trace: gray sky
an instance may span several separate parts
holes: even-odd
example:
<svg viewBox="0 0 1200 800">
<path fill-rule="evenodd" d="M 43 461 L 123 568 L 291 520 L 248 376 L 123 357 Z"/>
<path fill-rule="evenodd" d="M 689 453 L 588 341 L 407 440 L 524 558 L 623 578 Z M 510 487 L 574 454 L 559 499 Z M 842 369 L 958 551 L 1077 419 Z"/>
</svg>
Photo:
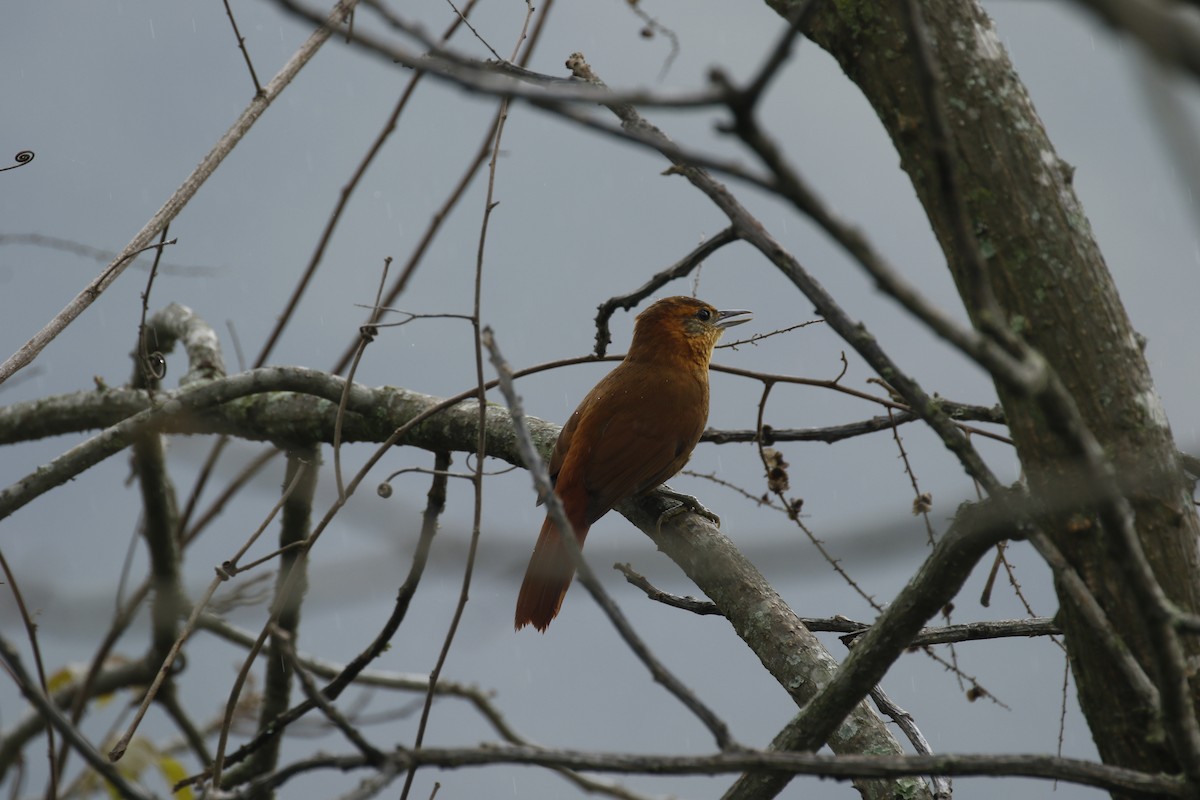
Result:
<svg viewBox="0 0 1200 800">
<path fill-rule="evenodd" d="M 116 252 L 139 230 L 248 103 L 253 89 L 220 3 L 101 0 L 78 4 L 16 3 L 0 30 L 0 167 L 18 150 L 36 150 L 33 163 L 0 176 L 0 357 L 15 351 L 103 267 L 96 260 L 20 238 L 35 234 Z M 588 352 L 596 304 L 634 288 L 724 226 L 721 214 L 654 155 L 575 128 L 517 103 L 506 127 L 484 267 L 483 315 L 515 368 Z M 1075 184 L 1152 364 L 1179 445 L 1195 453 L 1200 432 L 1192 326 L 1200 285 L 1200 247 L 1189 202 L 1140 93 L 1135 45 L 1120 41 L 1068 4 L 1001 3 L 988 6 L 1061 156 L 1077 168 Z M 175 222 L 151 306 L 186 303 L 221 333 L 230 372 L 237 369 L 229 326 L 252 359 L 307 262 L 339 194 L 409 78 L 408 73 L 332 40 L 286 91 Z M 659 752 L 707 752 L 713 746 L 704 729 L 652 682 L 581 589 L 574 589 L 548 635 L 511 633 L 511 604 L 540 521 L 525 472 L 487 481 L 481 562 L 446 676 L 496 690 L 496 703 L 523 735 L 550 745 Z M 385 256 L 402 265 L 483 136 L 495 102 L 428 79 L 347 209 L 308 295 L 270 362 L 328 368 L 351 341 L 373 295 Z M 934 300 L 963 315 L 932 234 L 873 112 L 828 56 L 805 42 L 765 100 L 764 121 L 811 183 Z M 122 455 L 0 524 L 0 545 L 39 612 L 40 635 L 51 667 L 85 660 L 104 626 L 138 511 Z M 612 87 L 696 88 L 714 64 L 745 78 L 781 29 L 780 19 L 763 5 L 710 2 L 640 4 L 678 35 L 680 50 L 664 80 L 655 80 L 671 50 L 666 36 L 645 39 L 627 3 L 557 4 L 531 68 L 562 76 L 565 56 L 579 49 Z M 593 529 L 586 553 L 639 631 L 686 683 L 709 700 L 743 743 L 763 746 L 796 709 L 720 618 L 696 618 L 649 603 L 607 567 L 627 560 L 669 591 L 696 591 L 630 524 L 612 514 Z M 1007 705 L 967 701 L 954 678 L 920 655 L 904 656 L 884 685 L 940 752 L 1055 751 L 1064 661 L 1052 643 L 979 643 L 958 649 L 959 665 Z M 908 513 L 913 493 L 890 440 L 884 434 L 842 445 L 787 445 L 793 494 L 804 498 L 805 521 L 879 602 L 889 600 L 926 555 L 924 529 Z M 365 491 L 344 511 L 315 552 L 301 647 L 340 661 L 374 636 L 407 569 L 427 482 L 410 475 L 387 502 Z M 810 223 L 755 191 L 730 183 L 735 192 L 926 389 L 963 402 L 992 403 L 984 375 L 908 320 Z M 146 270 L 134 267 L 0 395 L 5 404 L 127 380 Z M 698 478 L 672 482 L 699 495 L 799 614 L 873 616 L 787 521 Z M 467 388 L 475 379 L 467 324 L 434 319 L 386 331 L 369 350 L 356 378 L 444 396 Z M 455 482 L 432 568 L 381 669 L 421 673 L 431 667 L 458 592 L 472 505 L 466 483 Z M 748 247 L 734 245 L 707 260 L 698 294 L 718 306 L 754 309 L 756 320 L 736 333 L 765 332 L 811 319 L 809 304 Z M 478 178 L 441 233 L 398 306 L 428 312 L 469 312 L 485 182 Z M 816 378 L 835 377 L 844 345 L 819 325 L 720 354 L 720 363 Z M 275 469 L 238 500 L 187 560 L 189 583 L 197 593 L 274 502 L 281 473 Z M 436 778 L 448 796 L 562 797 L 562 779 L 527 768 L 419 775 L 415 796 L 427 796 Z M 973 488 L 935 437 L 910 425 L 904 441 L 940 528 Z M 260 78 L 265 84 L 309 32 L 267 2 L 233 4 Z M 874 406 L 801 386 L 773 393 L 766 420 L 776 427 L 823 425 L 871 416 Z M 532 377 L 519 385 L 529 413 L 562 422 L 604 369 L 577 367 Z M 241 654 L 207 638 L 182 681 L 186 701 L 215 715 Z M 679 142 L 750 162 L 705 112 L 648 114 Z M 749 447 L 700 447 L 690 466 L 761 492 L 756 456 Z M 752 428 L 759 384 L 716 375 L 711 425 Z M 428 741 L 472 745 L 493 735 L 465 705 L 437 704 Z M 82 438 L 65 438 L 8 448 L 0 459 L 0 481 L 7 486 Z M 510 53 L 524 6 L 484 2 L 473 23 L 499 52 Z M 1011 550 L 1024 591 L 1040 614 L 1056 611 L 1046 569 L 1021 545 Z M 986 610 L 976 604 L 989 559 L 958 600 L 955 622 L 1023 614 L 1009 589 Z M 634 779 L 627 783 L 649 793 L 715 797 L 729 779 Z M 184 495 L 209 448 L 204 440 L 171 441 L 174 480 Z M 958 781 L 972 797 L 1050 796 L 1049 783 Z M 1071 700 L 1063 754 L 1091 757 L 1094 749 Z M 403 8 L 434 32 L 452 20 L 447 4 L 426 0 Z M 849 787 L 797 779 L 786 797 L 845 797 Z M 0 729 L 14 723 L 21 705 L 8 681 L 0 682 Z M 1003 447 L 981 446 L 1003 478 L 1016 479 L 1016 458 Z M 377 743 L 411 740 L 413 721 L 370 729 Z M 6 638 L 24 641 L 12 603 L 2 595 L 0 625 Z M 381 469 L 432 462 L 426 453 L 392 452 Z M 331 775 L 305 787 L 332 796 L 356 779 Z M 228 479 L 255 448 L 238 444 L 218 473 Z M 869 371 L 851 356 L 846 383 L 866 390 Z M 614 318 L 614 352 L 628 344 L 631 316 Z M 102 737 L 111 709 L 88 719 L 88 734 Z M 454 44 L 478 58 L 488 53 L 464 32 Z M 1200 110 L 1195 85 L 1175 87 L 1192 112 Z M 262 624 L 259 606 L 234 615 L 248 629 Z M 1057 798 L 1094 797 L 1100 793 L 1059 785 Z M 403 700 L 376 694 L 372 707 L 397 708 Z M 318 514 L 333 500 L 328 480 L 319 491 Z M 136 656 L 145 642 L 135 635 L 121 651 Z M 371 453 L 351 447 L 351 465 Z M 689 281 L 660 294 L 691 292 Z M 183 373 L 176 355 L 168 382 Z M 148 733 L 169 730 L 151 718 Z"/>
</svg>

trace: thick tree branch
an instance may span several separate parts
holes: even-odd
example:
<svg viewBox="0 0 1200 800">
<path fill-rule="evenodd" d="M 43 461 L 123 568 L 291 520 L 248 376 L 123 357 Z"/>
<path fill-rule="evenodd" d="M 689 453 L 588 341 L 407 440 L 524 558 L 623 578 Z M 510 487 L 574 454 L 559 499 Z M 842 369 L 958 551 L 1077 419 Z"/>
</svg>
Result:
<svg viewBox="0 0 1200 800">
<path fill-rule="evenodd" d="M 869 16 L 851 20 L 833 6 L 823 6 L 805 32 L 836 58 L 878 113 L 924 206 L 975 328 L 995 338 L 1031 368 L 1024 377 L 991 368 L 1033 497 L 1053 508 L 1061 495 L 1103 494 L 1090 506 L 1043 517 L 1031 539 L 1044 556 L 1053 551 L 1063 625 L 1082 704 L 1104 761 L 1173 773 L 1182 765 L 1200 779 L 1200 739 L 1194 719 L 1198 689 L 1181 679 L 1184 664 L 1200 651 L 1196 640 L 1182 640 L 1182 654 L 1157 618 L 1162 602 L 1146 602 L 1156 586 L 1170 603 L 1192 615 L 1200 605 L 1200 556 L 1195 545 L 1200 525 L 1182 476 L 1172 437 L 1140 346 L 1071 184 L 1073 169 L 1060 160 L 986 13 L 977 2 L 878 4 Z M 1121 475 L 1139 475 L 1140 490 L 1125 494 L 1100 478 L 1107 465 Z M 1165 672 L 1161 709 L 1145 701 L 1160 694 L 1143 677 Z M 1127 533 L 1134 528 L 1152 572 L 1148 576 Z M 1091 436 L 1100 449 L 1081 464 L 1082 447 Z M 1074 405 L 1078 427 L 1064 426 L 1062 410 Z M 789 0 L 767 0 L 783 16 L 796 5 Z M 1163 718 L 1170 725 L 1169 743 L 1158 733 Z M 1133 565 L 1142 575 L 1135 584 L 1125 570 Z M 1087 524 L 1087 536 L 1071 521 L 1077 518 Z"/>
<path fill-rule="evenodd" d="M 616 509 L 651 538 L 715 603 L 769 672 L 802 708 L 837 672 L 836 660 L 720 528 L 704 517 L 690 512 L 672 517 L 659 528 L 658 521 L 676 503 L 653 495 L 624 502 Z M 837 753 L 900 752 L 899 746 L 873 709 L 861 701 L 835 722 L 827 743 Z M 869 782 L 859 787 L 871 796 L 885 797 L 896 791 L 923 793 L 924 787 L 919 781 L 903 787 Z"/>
<path fill-rule="evenodd" d="M 911 643 L 923 624 L 955 596 L 979 559 L 996 544 L 1012 535 L 1012 514 L 1001 498 L 993 498 L 978 506 L 961 506 L 953 526 L 939 542 L 919 571 L 874 624 L 858 641 L 832 678 L 772 742 L 772 749 L 812 751 L 823 745 L 825 738 L 845 716 L 882 678 L 891 665 Z M 780 775 L 748 774 L 738 781 L 725 796 L 729 800 L 768 796 L 779 783 Z"/>
</svg>

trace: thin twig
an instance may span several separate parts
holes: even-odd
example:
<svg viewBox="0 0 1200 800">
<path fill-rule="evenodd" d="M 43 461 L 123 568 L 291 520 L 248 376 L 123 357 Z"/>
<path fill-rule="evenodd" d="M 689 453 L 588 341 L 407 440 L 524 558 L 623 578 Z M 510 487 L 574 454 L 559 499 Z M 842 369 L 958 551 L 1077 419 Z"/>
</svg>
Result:
<svg viewBox="0 0 1200 800">
<path fill-rule="evenodd" d="M 43 695 L 50 696 L 41 651 L 37 635 L 37 625 L 34 621 L 25 602 L 16 577 L 0 549 L 0 568 L 15 602 L 29 641 L 39 684 Z M 49 727 L 47 731 L 47 738 L 49 777 L 47 789 L 48 795 L 51 800 L 58 797 L 58 782 L 59 774 L 58 759 L 55 752 L 55 738 L 53 728 Z"/>
<path fill-rule="evenodd" d="M 359 329 L 360 339 L 346 377 L 346 386 L 339 403 L 335 422 L 333 448 L 335 476 L 339 496 L 344 498 L 345 490 L 341 467 L 341 435 L 350 391 L 358 366 L 367 346 L 374 340 L 376 333 L 376 326 L 383 313 L 380 304 L 392 259 L 389 255 L 384 260 L 376 295 L 368 320 Z"/>
<path fill-rule="evenodd" d="M 13 678 L 22 695 L 31 702 L 43 719 L 63 736 L 64 740 L 82 756 L 89 766 L 101 775 L 121 797 L 127 800 L 153 800 L 150 796 L 127 781 L 114 766 L 89 743 L 72 723 L 64 717 L 56 705 L 49 700 L 46 694 L 37 688 L 26 673 L 17 652 L 7 640 L 0 638 L 0 661 Z"/>
<path fill-rule="evenodd" d="M 221 584 L 239 572 L 238 561 L 254 543 L 278 513 L 298 484 L 305 471 L 302 467 L 296 473 L 279 500 L 263 521 L 231 559 L 216 568 L 217 577 L 212 581 L 202 598 L 193 608 L 189 618 L 166 656 L 153 681 L 145 693 L 134 717 L 125 732 L 109 752 L 109 757 L 113 762 L 120 760 L 150 705 L 154 700 L 184 644 L 194 629 L 198 619 Z"/>
<path fill-rule="evenodd" d="M 785 469 L 787 465 L 778 452 L 767 447 L 763 433 L 765 410 L 774 382 L 764 379 L 762 393 L 757 407 L 756 430 L 760 433 L 756 438 L 756 448 L 767 479 L 767 491 L 775 496 L 786 511 L 788 517 L 806 536 L 822 557 L 852 590 L 877 612 L 882 612 L 882 605 L 859 585 L 842 566 L 841 561 L 827 549 L 824 542 L 801 520 L 800 511 L 804 500 L 797 498 L 788 498 L 785 493 L 789 487 Z"/>
<path fill-rule="evenodd" d="M 35 157 L 35 152 L 31 150 L 21 150 L 15 155 L 13 164 L 6 167 L 0 168 L 0 172 L 12 170 L 30 163 Z"/>
<path fill-rule="evenodd" d="M 259 97 L 264 94 L 264 90 L 260 83 L 245 45 L 245 38 L 241 35 L 239 30 L 228 0 L 223 0 L 225 9 L 228 16 L 240 50 L 244 58 L 255 88 L 255 96 Z"/>
<path fill-rule="evenodd" d="M 678 35 L 645 11 L 641 4 L 635 0 L 626 3 L 626 7 L 640 19 L 644 24 L 641 34 L 644 38 L 650 38 L 656 33 L 660 33 L 666 37 L 670 44 L 670 51 L 665 59 L 657 77 L 658 81 L 663 81 L 669 72 L 672 65 L 678 56 L 681 49 Z"/>
<path fill-rule="evenodd" d="M 424 514 L 421 532 L 407 578 L 398 591 L 392 614 L 370 645 L 335 676 L 321 693 L 331 703 L 376 658 L 385 650 L 405 616 L 425 568 L 433 538 L 437 530 L 437 521 L 445 506 L 447 478 L 445 474 L 450 464 L 449 453 L 439 452 L 435 457 L 435 471 Z M 257 736 L 228 757 L 226 763 L 232 765 L 240 762 L 263 746 L 268 740 L 280 736 L 286 727 L 317 706 L 310 699 L 278 716 L 262 729 Z M 260 647 L 261 636 L 243 642 L 253 653 L 255 647 Z M 188 780 L 192 782 L 218 774 L 214 770 Z M 362 475 L 348 486 L 348 492 L 352 493 Z M 321 525 L 327 522 L 332 514 L 327 514 Z"/>
<path fill-rule="evenodd" d="M 425 73 L 418 69 L 408 81 L 391 114 L 356 168 L 351 178 L 341 189 L 338 201 L 330 215 L 307 266 L 294 287 L 288 301 L 255 359 L 254 366 L 261 367 L 266 362 L 290 321 L 318 268 L 344 212 L 366 172 L 396 128 L 400 117 Z M 226 444 L 226 437 L 221 437 L 210 452 L 194 484 L 183 519 L 186 524 Z M 384 305 L 390 304 L 401 291 L 421 258 L 415 256 L 407 265 L 400 279 L 384 301 Z M 345 369 L 358 349 L 361 340 L 357 338 L 331 371 L 336 374 Z M 442 35 L 442 40 L 448 40 L 462 23 L 455 20 Z M 428 231 L 416 250 L 422 254 L 433 238 Z M 450 209 L 444 208 L 435 218 L 431 228 L 435 231 Z M 464 13 L 469 14 L 478 0 L 469 0 Z M 466 187 L 461 181 L 460 186 L 451 196 L 456 199 Z M 222 493 L 227 498 L 237 491 L 233 486 Z M 329 22 L 337 23 L 332 15 Z"/>
<path fill-rule="evenodd" d="M 909 647 L 957 643 L 1015 637 L 1055 636 L 1062 632 L 1053 618 L 1036 617 L 1028 619 L 989 621 L 923 628 L 911 639 Z M 618 563 L 613 566 L 624 575 L 629 583 L 642 590 L 649 599 L 699 615 L 722 615 L 715 603 L 690 597 L 683 597 L 661 590 L 627 564 Z M 872 624 L 838 616 L 830 618 L 799 617 L 800 621 L 811 631 L 841 633 L 841 641 L 848 646 L 853 646 L 856 640 L 870 630 Z"/>
<path fill-rule="evenodd" d="M 466 26 L 480 43 L 498 60 L 503 59 L 470 22 L 465 14 L 459 10 L 452 0 L 445 0 L 457 16 L 459 21 Z"/>
<path fill-rule="evenodd" d="M 156 349 L 152 354 L 150 351 L 146 321 L 149 311 L 149 302 L 153 284 L 157 274 L 170 225 L 168 224 L 163 228 L 158 245 L 155 249 L 155 257 L 151 266 L 145 289 L 141 294 L 142 310 L 138 330 L 137 366 L 143 374 L 142 379 L 147 384 L 153 381 L 161 381 L 165 375 L 166 365 L 164 356 Z"/>
<path fill-rule="evenodd" d="M 414 750 L 422 746 L 432 708 L 434 689 L 448 656 L 468 600 L 482 526 L 484 460 L 487 452 L 485 386 L 481 325 L 482 309 L 482 289 L 488 229 L 492 213 L 498 204 L 495 200 L 495 182 L 502 138 L 508 115 L 508 99 L 503 99 L 500 103 L 488 171 L 488 180 L 477 248 L 474 276 L 472 316 L 474 360 L 478 390 L 478 422 L 473 487 L 473 511 L 472 530 L 459 597 L 437 660 L 430 674 L 430 689 L 426 695 L 414 743 Z M 510 61 L 516 58 L 534 11 L 532 3 L 527 0 L 524 21 Z M 407 772 L 399 800 L 407 800 L 416 775 L 415 764 Z"/>
<path fill-rule="evenodd" d="M 654 275 L 639 288 L 627 294 L 613 297 L 600 304 L 595 322 L 597 328 L 594 352 L 597 357 L 603 357 L 612 339 L 609 327 L 609 321 L 616 309 L 629 310 L 670 281 L 683 277 L 700 266 L 703 261 L 719 249 L 738 240 L 738 236 L 731 226 L 708 238 L 681 259 L 671 266 Z"/>
<path fill-rule="evenodd" d="M 919 755 L 933 755 L 933 750 L 917 726 L 911 714 L 895 704 L 880 686 L 876 686 L 871 693 L 872 698 L 881 712 L 894 721 L 901 729 Z M 951 783 L 943 776 L 935 773 L 930 775 L 934 800 L 950 800 L 952 793 Z"/>
<path fill-rule="evenodd" d="M 349 720 L 324 697 L 306 668 L 301 662 L 296 653 L 292 636 L 282 629 L 276 629 L 273 634 L 292 671 L 300 681 L 305 696 L 315 704 L 332 724 L 353 744 L 371 765 L 381 765 L 384 760 L 383 754 L 363 737 L 354 723 Z"/>
<path fill-rule="evenodd" d="M 898 425 L 895 421 L 895 415 L 893 409 L 888 409 L 888 415 L 892 422 L 891 428 L 893 439 L 897 447 L 905 472 L 909 479 L 914 493 L 914 499 L 912 509 L 914 515 L 920 515 L 923 519 L 927 535 L 927 543 L 932 546 L 936 539 L 929 513 L 932 507 L 932 495 L 922 492 L 900 435 Z"/>
</svg>

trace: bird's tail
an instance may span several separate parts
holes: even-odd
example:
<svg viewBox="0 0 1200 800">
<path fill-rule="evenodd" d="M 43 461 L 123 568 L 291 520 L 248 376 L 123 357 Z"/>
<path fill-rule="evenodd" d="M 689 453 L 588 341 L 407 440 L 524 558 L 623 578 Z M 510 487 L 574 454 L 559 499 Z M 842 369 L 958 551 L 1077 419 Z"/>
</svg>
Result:
<svg viewBox="0 0 1200 800">
<path fill-rule="evenodd" d="M 543 524 L 523 581 L 516 604 L 515 627 L 518 630 L 530 623 L 538 630 L 544 632 L 552 620 L 558 613 L 575 573 L 574 565 L 556 525 L 548 515 Z M 576 526 L 577 543 L 582 547 L 588 531 L 587 526 Z"/>
</svg>

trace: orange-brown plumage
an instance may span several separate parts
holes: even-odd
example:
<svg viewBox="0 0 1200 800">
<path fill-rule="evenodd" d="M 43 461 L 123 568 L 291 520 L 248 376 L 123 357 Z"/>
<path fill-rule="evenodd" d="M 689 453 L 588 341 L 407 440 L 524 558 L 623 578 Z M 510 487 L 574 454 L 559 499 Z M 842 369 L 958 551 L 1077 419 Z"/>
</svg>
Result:
<svg viewBox="0 0 1200 800">
<path fill-rule="evenodd" d="M 708 369 L 713 349 L 725 328 L 748 320 L 748 311 L 722 311 L 694 298 L 678 296 L 657 301 L 637 316 L 632 342 L 625 359 L 587 394 L 561 431 L 549 465 L 549 474 L 581 547 L 590 526 L 622 500 L 653 490 L 684 467 L 706 424 L 709 404 Z M 518 630 L 528 624 L 543 632 L 557 614 L 576 571 L 557 528 L 548 514 L 543 524 L 517 600 L 515 626 Z"/>
</svg>

